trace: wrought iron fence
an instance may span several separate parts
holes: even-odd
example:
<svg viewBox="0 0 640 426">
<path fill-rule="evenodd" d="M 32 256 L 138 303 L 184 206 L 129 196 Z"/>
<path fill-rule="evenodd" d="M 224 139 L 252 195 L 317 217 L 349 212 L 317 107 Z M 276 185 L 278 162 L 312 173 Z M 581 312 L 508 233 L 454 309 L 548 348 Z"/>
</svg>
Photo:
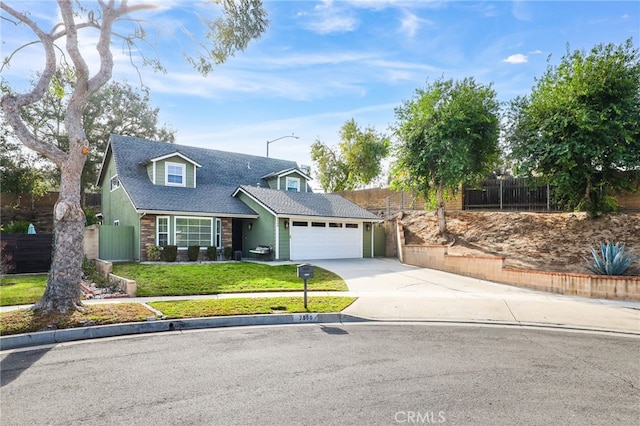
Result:
<svg viewBox="0 0 640 426">
<path fill-rule="evenodd" d="M 465 187 L 463 193 L 463 209 L 467 210 L 480 209 L 513 210 L 548 211 L 556 211 L 560 209 L 553 201 L 553 189 L 548 185 L 533 185 L 529 179 L 523 178 L 508 178 L 506 179 L 487 179 L 483 180 L 479 187 Z"/>
</svg>

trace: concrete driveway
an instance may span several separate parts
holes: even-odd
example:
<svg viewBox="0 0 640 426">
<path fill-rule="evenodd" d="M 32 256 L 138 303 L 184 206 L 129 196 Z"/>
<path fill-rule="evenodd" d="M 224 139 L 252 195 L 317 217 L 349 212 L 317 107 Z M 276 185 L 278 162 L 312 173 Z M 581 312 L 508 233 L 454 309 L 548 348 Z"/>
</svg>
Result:
<svg viewBox="0 0 640 426">
<path fill-rule="evenodd" d="M 333 271 L 345 280 L 351 293 L 360 298 L 343 312 L 344 313 L 377 320 L 455 321 L 460 322 L 483 322 L 528 325 L 540 325 L 622 332 L 640 335 L 640 302 L 630 301 L 616 301 L 560 295 L 515 287 L 457 275 L 440 271 L 405 265 L 394 259 L 377 258 L 373 259 L 321 260 L 312 262 L 318 266 Z"/>
</svg>

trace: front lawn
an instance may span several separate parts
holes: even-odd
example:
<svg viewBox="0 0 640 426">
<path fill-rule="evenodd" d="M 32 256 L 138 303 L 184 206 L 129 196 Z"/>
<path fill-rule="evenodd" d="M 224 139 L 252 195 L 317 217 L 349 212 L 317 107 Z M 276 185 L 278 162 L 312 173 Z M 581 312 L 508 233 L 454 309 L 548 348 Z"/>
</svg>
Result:
<svg viewBox="0 0 640 426">
<path fill-rule="evenodd" d="M 8 275 L 0 280 L 0 306 L 8 306 L 28 304 L 34 304 L 41 298 L 45 291 L 47 279 L 47 274 L 38 274 L 36 275 Z"/>
<path fill-rule="evenodd" d="M 303 290 L 303 280 L 297 277 L 297 265 L 284 265 L 272 266 L 245 262 L 240 263 L 180 264 L 173 265 L 161 264 L 140 264 L 136 263 L 122 264 L 114 264 L 114 274 L 123 277 L 135 280 L 137 284 L 137 295 L 143 297 L 148 296 L 187 295 L 247 292 L 298 291 Z M 314 267 L 314 278 L 308 279 L 308 289 L 319 291 L 346 291 L 347 287 L 344 281 L 338 275 L 318 267 Z"/>
<path fill-rule="evenodd" d="M 169 319 L 193 318 L 217 316 L 286 313 L 300 313 L 309 312 L 313 313 L 332 312 L 340 312 L 353 303 L 356 299 L 352 297 L 313 296 L 308 298 L 307 308 L 305 311 L 303 297 L 275 297 L 253 298 L 207 299 L 201 300 L 162 301 L 149 303 L 154 309 L 159 310 Z"/>
</svg>

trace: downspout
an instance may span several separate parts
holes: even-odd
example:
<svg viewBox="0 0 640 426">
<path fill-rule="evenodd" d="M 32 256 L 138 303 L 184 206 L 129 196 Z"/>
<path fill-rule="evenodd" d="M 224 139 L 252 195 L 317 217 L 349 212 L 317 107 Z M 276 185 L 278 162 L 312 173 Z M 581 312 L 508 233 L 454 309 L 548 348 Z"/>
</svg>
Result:
<svg viewBox="0 0 640 426">
<path fill-rule="evenodd" d="M 279 261 L 279 253 L 280 249 L 279 244 L 279 220 L 278 215 L 274 216 L 275 222 L 275 255 L 274 259 Z"/>
</svg>

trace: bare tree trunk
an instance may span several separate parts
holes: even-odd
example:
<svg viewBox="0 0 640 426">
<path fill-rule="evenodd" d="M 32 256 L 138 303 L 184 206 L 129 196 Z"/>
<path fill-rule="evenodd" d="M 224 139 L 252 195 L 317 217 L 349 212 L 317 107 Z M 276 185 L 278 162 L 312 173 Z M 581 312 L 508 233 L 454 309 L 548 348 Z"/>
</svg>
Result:
<svg viewBox="0 0 640 426">
<path fill-rule="evenodd" d="M 84 234 L 85 216 L 80 203 L 80 175 L 84 161 L 78 156 L 84 156 L 81 150 L 81 144 L 76 143 L 69 154 L 69 159 L 63 164 L 59 197 L 54 207 L 54 245 L 53 257 L 45 292 L 43 296 L 33 309 L 42 309 L 43 313 L 54 312 L 66 313 L 71 310 L 82 310 L 80 285 L 82 276 L 83 242 Z"/>
<path fill-rule="evenodd" d="M 437 188 L 436 197 L 437 195 L 437 214 L 438 220 L 439 232 L 441 236 L 448 239 L 448 234 L 446 224 L 445 209 L 444 196 L 444 192 L 443 185 L 440 183 Z"/>
</svg>

